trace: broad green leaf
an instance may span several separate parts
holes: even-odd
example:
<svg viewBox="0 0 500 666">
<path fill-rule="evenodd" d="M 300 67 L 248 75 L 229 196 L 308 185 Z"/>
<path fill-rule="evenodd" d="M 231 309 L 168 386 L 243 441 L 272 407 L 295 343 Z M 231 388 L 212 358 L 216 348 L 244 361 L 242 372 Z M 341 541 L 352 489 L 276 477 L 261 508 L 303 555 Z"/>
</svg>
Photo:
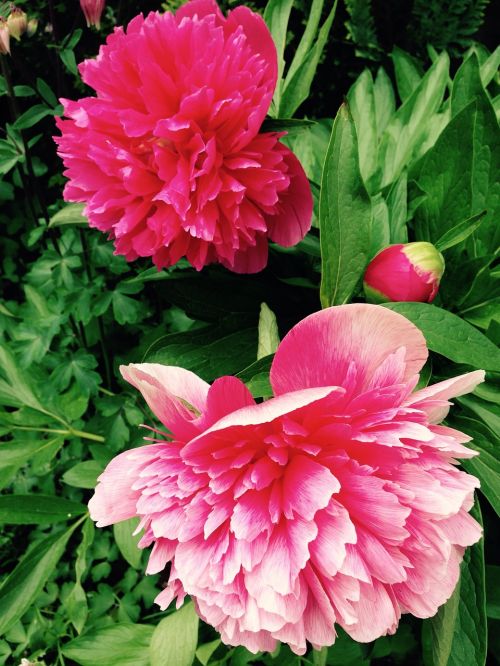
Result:
<svg viewBox="0 0 500 666">
<path fill-rule="evenodd" d="M 379 158 L 384 170 L 381 184 L 382 188 L 393 182 L 399 175 L 404 166 L 408 164 L 414 151 L 420 144 L 427 133 L 429 123 L 441 105 L 448 78 L 449 58 L 444 51 L 426 73 L 415 90 L 392 117 L 387 126 L 381 139 Z"/>
<path fill-rule="evenodd" d="M 62 478 L 63 482 L 73 487 L 89 489 L 95 488 L 97 482 L 97 478 L 103 470 L 103 466 L 96 461 L 92 460 L 78 463 L 63 474 Z"/>
<path fill-rule="evenodd" d="M 66 544 L 78 523 L 76 523 L 64 532 L 55 534 L 39 542 L 27 552 L 15 568 L 7 577 L 0 588 L 0 635 L 2 635 L 12 627 L 24 614 L 31 606 L 42 590 L 51 575 L 64 551 Z"/>
<path fill-rule="evenodd" d="M 80 224 L 86 224 L 87 221 L 83 214 L 83 212 L 85 205 L 80 203 L 75 203 L 73 204 L 68 204 L 54 215 L 51 218 L 49 224 L 49 228 L 52 227 L 69 225 Z"/>
<path fill-rule="evenodd" d="M 18 117 L 13 126 L 16 129 L 20 130 L 29 128 L 36 124 L 45 117 L 54 115 L 55 110 L 43 105 L 34 105 Z"/>
<path fill-rule="evenodd" d="M 147 351 L 144 359 L 148 362 L 156 362 L 168 365 L 177 365 L 193 371 L 207 381 L 211 381 L 220 376 L 235 374 L 255 360 L 257 352 L 257 327 L 235 330 L 234 322 L 230 326 L 223 323 L 219 326 L 211 326 L 175 334 L 170 334 L 158 339 Z"/>
<path fill-rule="evenodd" d="M 149 655 L 149 647 L 154 629 L 151 625 L 120 623 L 92 630 L 64 645 L 62 649 L 64 656 L 83 666 L 151 666 Z"/>
<path fill-rule="evenodd" d="M 487 641 L 485 575 L 483 539 L 466 550 L 460 571 L 460 580 L 451 598 L 442 606 L 434 617 L 424 621 L 424 666 L 462 666 L 466 665 L 483 666 L 486 662 Z M 482 524 L 480 509 L 477 502 L 470 514 Z"/>
<path fill-rule="evenodd" d="M 463 405 L 464 405 L 483 421 L 492 432 L 496 434 L 500 434 L 500 409 L 494 405 L 481 400 L 472 395 L 458 397 L 457 400 Z"/>
<path fill-rule="evenodd" d="M 481 80 L 479 64 L 476 54 L 472 53 L 462 64 L 454 77 L 451 95 L 451 111 L 453 117 L 468 104 L 484 93 L 484 89 Z"/>
<path fill-rule="evenodd" d="M 45 449 L 49 448 L 56 442 L 61 442 L 61 437 L 46 440 L 42 439 L 34 440 L 16 439 L 10 442 L 0 442 L 0 467 L 8 465 L 13 465 L 20 466 L 25 464 L 31 460 L 35 454 Z"/>
<path fill-rule="evenodd" d="M 498 457 L 498 453 L 500 442 L 481 422 L 461 415 L 453 418 L 452 425 L 463 431 L 474 439 L 466 445 L 472 449 L 478 451 L 480 455 L 467 459 L 461 460 L 461 464 L 467 471 L 480 479 L 481 485 L 480 490 L 487 499 L 499 517 L 500 515 L 500 461 Z"/>
<path fill-rule="evenodd" d="M 198 636 L 198 628 L 199 620 L 192 603 L 185 603 L 179 610 L 168 616 L 159 623 L 154 631 L 150 647 L 150 666 L 164 666 L 171 664 L 177 666 L 191 666 L 194 662 Z"/>
<path fill-rule="evenodd" d="M 273 105 L 275 109 L 279 109 L 282 84 L 282 78 L 285 64 L 284 57 L 284 52 L 286 44 L 287 28 L 291 11 L 293 4 L 293 0 L 269 0 L 264 11 L 264 19 L 271 33 L 276 47 L 278 67 L 277 84 L 273 100 Z"/>
<path fill-rule="evenodd" d="M 60 521 L 65 521 L 87 512 L 85 505 L 59 497 L 39 494 L 23 495 L 8 494 L 0 496 L 0 523 L 15 524 L 49 524 Z"/>
<path fill-rule="evenodd" d="M 413 57 L 408 53 L 395 46 L 391 54 L 391 57 L 394 65 L 396 80 L 399 96 L 403 102 L 410 97 L 421 81 L 422 75 L 419 65 Z"/>
<path fill-rule="evenodd" d="M 304 127 L 282 138 L 282 142 L 290 148 L 299 160 L 309 180 L 319 184 L 321 180 L 321 174 L 331 132 L 331 121 L 327 120 L 322 120 L 311 126 Z"/>
<path fill-rule="evenodd" d="M 321 302 L 323 307 L 348 302 L 361 277 L 367 261 L 370 244 L 371 203 L 360 174 L 356 131 L 352 117 L 344 104 L 340 109 L 334 123 L 325 161 L 322 178 L 319 215 L 322 261 Z"/>
<path fill-rule="evenodd" d="M 497 223 L 500 206 L 500 182 L 497 177 L 500 170 L 500 134 L 494 112 L 487 97 L 483 94 L 464 108 L 453 118 L 423 159 L 417 177 L 418 186 L 428 195 L 415 212 L 415 224 L 417 236 L 423 240 L 434 242 L 459 223 L 483 210 L 488 210 L 485 218 L 469 239 L 468 244 L 473 250 L 473 257 L 496 252 L 500 244 L 500 227 Z"/>
<path fill-rule="evenodd" d="M 338 1 L 339 0 L 335 0 L 332 8 L 325 21 L 319 31 L 317 39 L 300 66 L 296 70 L 291 77 L 287 77 L 283 90 L 277 116 L 284 118 L 289 118 L 293 116 L 295 112 L 302 103 L 308 97 L 311 85 L 314 78 L 321 55 L 326 44 L 334 18 Z"/>
<path fill-rule="evenodd" d="M 370 248 L 368 258 L 370 260 L 380 251 L 389 245 L 391 241 L 391 234 L 389 213 L 388 206 L 382 194 L 378 193 L 376 196 L 372 197 L 372 214 L 370 238 Z"/>
<path fill-rule="evenodd" d="M 216 640 L 204 644 L 199 646 L 196 650 L 196 657 L 200 663 L 204 666 L 208 666 L 210 658 L 215 651 L 221 643 L 221 639 L 214 639 Z"/>
<path fill-rule="evenodd" d="M 276 317 L 272 310 L 266 304 L 262 302 L 258 327 L 258 337 L 257 360 L 269 355 L 274 354 L 280 342 L 277 322 Z"/>
<path fill-rule="evenodd" d="M 462 363 L 493 372 L 500 372 L 500 350 L 485 336 L 474 327 L 452 313 L 433 305 L 424 303 L 385 303 L 384 306 L 403 315 L 415 324 L 422 332 L 430 349 L 457 363 Z"/>
<path fill-rule="evenodd" d="M 487 212 L 486 209 L 458 224 L 448 231 L 443 234 L 435 243 L 435 247 L 441 252 L 455 246 L 468 238 L 478 228 Z"/>
<path fill-rule="evenodd" d="M 389 77 L 383 68 L 379 68 L 374 83 L 374 92 L 377 132 L 379 138 L 385 129 L 395 111 L 395 98 L 393 86 Z"/>
<path fill-rule="evenodd" d="M 358 144 L 360 171 L 366 185 L 370 178 L 376 170 L 378 165 L 378 146 L 377 125 L 373 79 L 370 70 L 365 69 L 348 91 L 347 100 L 356 128 L 356 132 L 358 139 Z"/>
<path fill-rule="evenodd" d="M 138 548 L 138 543 L 141 537 L 141 533 L 134 536 L 134 532 L 137 527 L 139 520 L 138 518 L 132 518 L 113 525 L 113 531 L 115 540 L 122 556 L 134 569 L 139 569 L 141 563 L 142 549 Z"/>
</svg>

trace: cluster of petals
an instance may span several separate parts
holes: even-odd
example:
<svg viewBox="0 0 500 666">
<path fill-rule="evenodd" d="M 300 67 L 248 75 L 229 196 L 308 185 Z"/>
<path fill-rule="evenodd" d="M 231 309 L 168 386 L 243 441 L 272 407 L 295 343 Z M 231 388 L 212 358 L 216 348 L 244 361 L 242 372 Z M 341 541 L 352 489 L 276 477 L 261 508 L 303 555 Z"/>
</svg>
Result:
<svg viewBox="0 0 500 666">
<path fill-rule="evenodd" d="M 238 273 L 253 273 L 266 267 L 269 239 L 285 247 L 298 243 L 311 226 L 312 197 L 306 175 L 294 154 L 279 141 L 280 133 L 259 133 L 272 99 L 277 80 L 277 54 L 272 38 L 262 18 L 245 7 L 238 7 L 225 18 L 213 0 L 192 0 L 174 14 L 154 12 L 131 20 L 126 31 L 117 27 L 95 58 L 79 65 L 83 81 L 97 92 L 96 97 L 86 97 L 76 101 L 62 100 L 66 118 L 56 121 L 62 135 L 55 138 L 69 179 L 64 192 L 65 200 L 85 203 L 89 224 L 110 235 L 118 253 L 130 260 L 150 256 L 159 268 L 171 266 L 184 256 L 197 269 L 215 261 Z"/>
<path fill-rule="evenodd" d="M 400 315 L 378 305 L 354 304 L 325 309 L 306 318 L 293 328 L 279 345 L 269 374 L 275 397 L 257 404 L 244 384 L 235 377 L 220 377 L 211 386 L 188 370 L 154 364 L 122 366 L 122 376 L 140 391 L 171 437 L 120 454 L 105 468 L 90 504 L 91 516 L 101 527 L 139 515 L 142 547 L 152 546 L 147 573 L 160 572 L 171 561 L 170 580 L 156 600 L 165 609 L 175 597 L 179 606 L 186 594 L 191 596 L 201 617 L 220 632 L 224 643 L 245 646 L 252 652 L 275 649 L 278 640 L 289 644 L 294 653 L 304 654 L 308 641 L 316 648 L 334 643 L 337 624 L 356 640 L 365 642 L 395 631 L 402 612 L 426 619 L 453 593 L 465 548 L 479 540 L 482 529 L 469 514 L 478 480 L 457 468 L 458 459 L 476 455 L 463 445 L 471 438 L 440 423 L 449 410 L 449 398 L 471 391 L 485 376 L 479 370 L 415 391 L 428 350 L 420 330 Z"/>
</svg>

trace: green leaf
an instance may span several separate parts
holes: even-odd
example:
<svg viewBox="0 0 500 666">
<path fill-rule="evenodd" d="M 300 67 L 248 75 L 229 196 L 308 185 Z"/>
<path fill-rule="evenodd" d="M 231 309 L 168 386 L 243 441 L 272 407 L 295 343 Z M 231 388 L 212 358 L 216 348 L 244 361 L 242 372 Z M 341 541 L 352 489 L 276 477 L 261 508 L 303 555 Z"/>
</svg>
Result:
<svg viewBox="0 0 500 666">
<path fill-rule="evenodd" d="M 486 209 L 458 224 L 448 231 L 443 234 L 435 243 L 435 247 L 441 252 L 455 246 L 468 238 L 480 225 L 487 212 Z"/>
<path fill-rule="evenodd" d="M 199 646 L 196 651 L 196 657 L 200 663 L 204 666 L 208 666 L 210 658 L 215 651 L 221 643 L 221 639 L 215 639 L 215 640 L 205 644 Z"/>
<path fill-rule="evenodd" d="M 418 186 L 428 195 L 415 212 L 415 228 L 418 239 L 434 242 L 459 223 L 483 210 L 488 211 L 479 228 L 475 230 L 467 245 L 472 248 L 474 256 L 496 252 L 500 245 L 500 226 L 497 222 L 500 211 L 500 183 L 497 178 L 500 168 L 500 134 L 494 112 L 488 99 L 484 94 L 465 107 L 453 118 L 423 159 L 417 177 Z"/>
<path fill-rule="evenodd" d="M 444 51 L 426 73 L 415 90 L 393 116 L 387 125 L 381 139 L 379 158 L 384 170 L 381 184 L 382 188 L 392 183 L 398 177 L 402 170 L 410 161 L 413 153 L 420 145 L 426 136 L 430 121 L 441 105 L 448 78 L 449 58 Z"/>
<path fill-rule="evenodd" d="M 378 142 L 374 87 L 373 80 L 370 70 L 365 69 L 350 88 L 347 97 L 349 108 L 355 124 L 358 143 L 360 171 L 366 185 L 376 170 L 378 165 Z"/>
<path fill-rule="evenodd" d="M 433 305 L 424 303 L 385 303 L 384 306 L 404 316 L 415 324 L 422 332 L 430 349 L 457 363 L 462 363 L 493 372 L 500 372 L 500 350 L 484 335 L 471 325 L 452 313 Z"/>
<path fill-rule="evenodd" d="M 292 150 L 301 163 L 308 178 L 316 183 L 320 183 L 324 160 L 328 146 L 331 130 L 331 122 L 328 120 L 322 120 L 311 126 L 305 126 L 283 138 L 282 142 Z"/>
<path fill-rule="evenodd" d="M 94 489 L 97 483 L 97 478 L 103 470 L 102 465 L 93 460 L 89 460 L 78 463 L 63 474 L 62 478 L 63 482 L 73 487 L 88 489 Z"/>
<path fill-rule="evenodd" d="M 170 664 L 177 666 L 191 666 L 194 662 L 198 636 L 198 628 L 199 620 L 192 603 L 186 603 L 182 608 L 168 616 L 159 623 L 154 631 L 150 647 L 150 659 L 151 666 L 163 666 Z"/>
<path fill-rule="evenodd" d="M 394 65 L 396 80 L 399 96 L 403 102 L 410 97 L 418 86 L 422 77 L 420 67 L 412 56 L 408 53 L 395 46 L 391 54 L 391 57 Z"/>
<path fill-rule="evenodd" d="M 390 120 L 395 111 L 395 98 L 393 86 L 389 77 L 383 68 L 379 68 L 374 83 L 374 92 L 377 132 L 378 136 L 380 137 Z"/>
<path fill-rule="evenodd" d="M 47 83 L 41 78 L 37 78 L 36 83 L 37 90 L 47 104 L 48 104 L 52 107 L 57 107 L 59 103 L 58 98 Z"/>
<path fill-rule="evenodd" d="M 59 51 L 59 55 L 63 63 L 66 67 L 70 73 L 76 76 L 78 75 L 78 69 L 74 52 L 71 48 L 66 48 Z"/>
<path fill-rule="evenodd" d="M 12 627 L 24 614 L 30 608 L 51 575 L 64 551 L 66 544 L 78 523 L 76 523 L 64 532 L 55 534 L 39 542 L 27 552 L 16 567 L 7 577 L 0 588 L 0 635 L 2 635 Z"/>
<path fill-rule="evenodd" d="M 266 304 L 262 302 L 258 327 L 258 337 L 257 360 L 269 355 L 274 354 L 280 342 L 277 322 L 276 317 L 272 310 Z"/>
<path fill-rule="evenodd" d="M 321 300 L 323 307 L 348 302 L 362 275 L 367 262 L 370 241 L 371 203 L 360 174 L 356 132 L 353 120 L 347 107 L 342 105 L 335 120 L 325 160 L 322 178 L 319 215 L 322 262 Z"/>
<path fill-rule="evenodd" d="M 49 224 L 49 228 L 59 226 L 82 224 L 86 224 L 88 220 L 84 217 L 83 212 L 85 205 L 78 203 L 68 204 L 51 217 Z"/>
<path fill-rule="evenodd" d="M 56 442 L 63 442 L 62 438 L 58 437 L 47 440 L 40 439 L 34 440 L 15 439 L 13 442 L 0 442 L 0 467 L 11 465 L 21 466 L 30 461 L 34 455 L 43 450 L 49 448 Z"/>
<path fill-rule="evenodd" d="M 29 495 L 12 495 L 0 495 L 0 523 L 15 524 L 49 524 L 60 521 L 65 521 L 87 512 L 87 508 L 85 505 L 59 497 L 48 495 L 33 494 Z"/>
<path fill-rule="evenodd" d="M 311 6 L 307 20 L 306 26 L 287 73 L 287 79 L 291 79 L 304 62 L 313 46 L 318 31 L 324 4 L 324 0 L 312 0 Z"/>
<path fill-rule="evenodd" d="M 467 664 L 482 666 L 486 663 L 487 639 L 485 580 L 483 542 L 482 540 L 466 550 L 461 567 L 460 580 L 451 598 L 441 607 L 433 618 L 424 621 L 424 666 L 463 666 Z M 477 502 L 470 514 L 482 524 L 480 509 Z"/>
<path fill-rule="evenodd" d="M 24 156 L 21 150 L 7 141 L 0 138 L 0 175 L 6 174 L 20 161 L 24 161 Z"/>
<path fill-rule="evenodd" d="M 220 376 L 235 374 L 254 361 L 257 353 L 257 331 L 256 327 L 235 330 L 237 321 L 227 321 L 218 326 L 211 326 L 174 334 L 168 334 L 158 339 L 147 351 L 144 359 L 148 362 L 156 362 L 168 365 L 178 365 L 194 372 L 207 381 L 211 381 Z"/>
<path fill-rule="evenodd" d="M 284 52 L 286 44 L 287 30 L 290 14 L 293 4 L 293 0 L 269 0 L 264 11 L 264 19 L 271 33 L 276 48 L 278 68 L 277 80 L 277 84 L 273 101 L 275 109 L 279 108 L 283 72 L 285 64 L 284 57 Z"/>
<path fill-rule="evenodd" d="M 298 66 L 291 76 L 287 76 L 284 86 L 278 111 L 278 116 L 284 118 L 291 118 L 297 109 L 308 96 L 312 82 L 314 78 L 321 55 L 326 44 L 335 14 L 338 0 L 335 0 L 332 8 L 325 21 L 319 31 L 318 37 L 314 45 L 310 50 L 300 66 Z"/>
<path fill-rule="evenodd" d="M 390 189 L 387 195 L 387 204 L 389 212 L 390 236 L 390 241 L 392 244 L 399 243 L 404 243 L 408 242 L 408 233 L 406 224 L 408 217 L 408 213 L 407 198 L 408 200 L 407 174 L 404 170 L 400 177 L 395 182 Z"/>
<path fill-rule="evenodd" d="M 480 68 L 481 80 L 484 87 L 488 86 L 488 85 L 497 74 L 500 66 L 500 46 L 498 46 L 492 54 L 488 57 L 484 63 L 482 63 Z"/>
<path fill-rule="evenodd" d="M 451 95 L 451 111 L 453 117 L 468 104 L 484 93 L 483 86 L 481 80 L 479 64 L 476 54 L 472 53 L 462 64 L 454 77 Z"/>
<path fill-rule="evenodd" d="M 43 413 L 47 413 L 42 406 L 30 385 L 27 375 L 20 370 L 16 361 L 5 345 L 0 345 L 0 372 L 5 376 L 5 381 L 0 378 L 0 402 L 10 406 L 20 406 L 25 405 Z"/>
<path fill-rule="evenodd" d="M 149 648 L 154 628 L 149 625 L 139 624 L 119 623 L 113 625 L 102 627 L 86 633 L 66 644 L 62 649 L 63 655 L 68 658 L 83 666 L 150 666 Z"/>
<path fill-rule="evenodd" d="M 30 128 L 36 124 L 45 117 L 54 115 L 55 110 L 43 105 L 34 105 L 18 117 L 13 126 L 16 129 L 20 130 Z"/>
<path fill-rule="evenodd" d="M 132 518 L 113 525 L 113 531 L 115 540 L 122 556 L 134 569 L 139 569 L 141 564 L 142 550 L 137 545 L 141 537 L 140 533 L 134 536 L 133 534 L 139 522 L 139 518 Z"/>
</svg>

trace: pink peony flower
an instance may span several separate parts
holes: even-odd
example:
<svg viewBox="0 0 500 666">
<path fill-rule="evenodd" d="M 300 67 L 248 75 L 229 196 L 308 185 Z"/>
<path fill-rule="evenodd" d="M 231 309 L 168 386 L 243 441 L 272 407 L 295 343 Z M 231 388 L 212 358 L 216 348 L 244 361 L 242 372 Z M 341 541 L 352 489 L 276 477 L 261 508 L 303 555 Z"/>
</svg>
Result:
<svg viewBox="0 0 500 666">
<path fill-rule="evenodd" d="M 430 242 L 413 242 L 411 243 L 390 245 L 379 252 L 368 265 L 364 278 L 364 290 L 369 301 L 376 303 L 391 301 L 405 301 L 432 302 L 437 294 L 441 278 L 444 272 L 445 264 L 443 256 Z"/>
<path fill-rule="evenodd" d="M 114 240 L 116 252 L 130 260 L 151 255 L 157 267 L 171 266 L 184 256 L 199 270 L 208 263 L 218 262 L 239 273 L 257 272 L 266 266 L 269 239 L 287 247 L 296 244 L 309 230 L 312 213 L 312 198 L 305 172 L 291 151 L 279 142 L 280 133 L 258 133 L 272 99 L 277 80 L 277 54 L 270 34 L 262 18 L 245 7 L 237 7 L 225 19 L 213 0 L 193 0 L 173 14 L 150 13 L 145 20 L 141 14 L 130 23 L 126 32 L 119 27 L 107 40 L 96 59 L 84 61 L 80 66 L 83 81 L 97 91 L 97 97 L 63 102 L 68 120 L 57 119 L 62 136 L 56 138 L 69 181 L 63 194 L 68 201 L 85 202 L 90 225 L 108 233 Z"/>
<path fill-rule="evenodd" d="M 201 617 L 219 630 L 225 643 L 246 646 L 250 651 L 273 650 L 278 640 L 289 644 L 294 653 L 304 654 L 307 640 L 316 647 L 333 644 L 337 622 L 353 639 L 365 642 L 395 631 L 402 612 L 428 618 L 449 598 L 457 582 L 464 549 L 480 539 L 481 527 L 468 515 L 479 480 L 456 468 L 456 461 L 476 454 L 462 445 L 471 438 L 439 423 L 449 411 L 449 398 L 470 391 L 485 378 L 480 370 L 413 392 L 427 355 L 424 338 L 416 327 L 400 315 L 376 305 L 356 304 L 330 308 L 309 316 L 290 331 L 277 350 L 270 375 L 275 397 L 256 405 L 245 385 L 234 377 L 221 377 L 210 386 L 188 370 L 154 364 L 122 366 L 122 376 L 141 392 L 152 410 L 171 434 L 171 441 L 160 440 L 116 456 L 104 471 L 89 506 L 92 517 L 100 527 L 140 515 L 141 547 L 153 546 L 146 573 L 160 572 L 171 560 L 170 582 L 155 600 L 165 609 L 175 597 L 179 606 L 189 593 Z"/>
<path fill-rule="evenodd" d="M 80 0 L 80 5 L 83 12 L 85 16 L 86 22 L 88 27 L 93 26 L 100 30 L 100 22 L 101 16 L 105 6 L 105 0 Z"/>
</svg>

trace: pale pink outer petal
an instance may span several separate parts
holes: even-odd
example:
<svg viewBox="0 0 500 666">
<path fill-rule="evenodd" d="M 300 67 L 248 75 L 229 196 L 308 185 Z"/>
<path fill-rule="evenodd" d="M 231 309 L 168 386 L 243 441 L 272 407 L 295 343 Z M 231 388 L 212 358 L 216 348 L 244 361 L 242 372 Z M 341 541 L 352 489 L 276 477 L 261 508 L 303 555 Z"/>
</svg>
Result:
<svg viewBox="0 0 500 666">
<path fill-rule="evenodd" d="M 137 515 L 136 504 L 142 493 L 131 488 L 138 477 L 142 468 L 150 462 L 164 446 L 155 444 L 126 451 L 113 458 L 99 477 L 95 492 L 89 503 L 90 516 L 96 523 L 98 527 L 104 527 L 130 518 Z"/>
<path fill-rule="evenodd" d="M 195 374 L 182 368 L 152 363 L 121 365 L 120 370 L 124 379 L 140 391 L 154 414 L 168 429 L 176 435 L 194 436 L 199 430 L 195 422 L 205 411 L 209 385 Z"/>
<path fill-rule="evenodd" d="M 289 189 L 280 197 L 279 211 L 277 215 L 271 216 L 267 219 L 268 225 L 268 233 L 271 240 L 285 247 L 293 246 L 303 239 L 311 226 L 313 207 L 313 198 L 307 177 L 299 161 L 287 147 L 280 145 L 280 150 L 284 155 L 284 160 L 288 167 L 287 175 L 291 178 Z"/>
<path fill-rule="evenodd" d="M 431 424 L 437 424 L 445 418 L 449 410 L 449 404 L 447 401 L 451 398 L 461 396 L 474 390 L 476 386 L 484 381 L 486 373 L 482 370 L 477 370 L 472 372 L 449 379 L 427 387 L 414 393 L 406 400 L 404 404 L 423 411 L 426 413 Z"/>
<path fill-rule="evenodd" d="M 307 317 L 291 329 L 279 345 L 270 371 L 270 381 L 276 395 L 311 387 L 324 386 L 345 386 L 350 368 L 354 364 L 356 370 L 355 387 L 359 392 L 365 387 L 387 357 L 401 348 L 405 349 L 402 363 L 403 381 L 407 381 L 420 371 L 428 356 L 425 340 L 421 332 L 404 317 L 381 306 L 365 304 L 350 304 L 328 308 Z"/>
</svg>

